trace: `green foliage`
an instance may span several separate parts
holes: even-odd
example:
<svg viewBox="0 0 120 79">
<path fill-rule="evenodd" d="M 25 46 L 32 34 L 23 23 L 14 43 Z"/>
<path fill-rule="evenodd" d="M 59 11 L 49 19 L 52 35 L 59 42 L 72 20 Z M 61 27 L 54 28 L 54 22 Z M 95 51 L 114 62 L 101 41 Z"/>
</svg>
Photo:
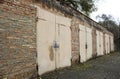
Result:
<svg viewBox="0 0 120 79">
<path fill-rule="evenodd" d="M 60 1 L 61 4 L 66 4 L 75 8 L 76 10 L 78 6 L 77 1 L 73 0 L 57 0 Z"/>
<path fill-rule="evenodd" d="M 92 13 L 94 11 L 98 10 L 97 9 L 95 6 L 95 0 L 57 0 L 61 2 L 61 4 L 66 4 L 73 7 L 74 8 L 81 11 L 85 14 L 89 16 L 91 12 Z"/>
<path fill-rule="evenodd" d="M 97 9 L 94 4 L 94 1 L 92 0 L 80 0 L 80 4 L 83 12 L 85 12 L 86 15 L 88 15 L 94 11 L 97 10 Z"/>
</svg>

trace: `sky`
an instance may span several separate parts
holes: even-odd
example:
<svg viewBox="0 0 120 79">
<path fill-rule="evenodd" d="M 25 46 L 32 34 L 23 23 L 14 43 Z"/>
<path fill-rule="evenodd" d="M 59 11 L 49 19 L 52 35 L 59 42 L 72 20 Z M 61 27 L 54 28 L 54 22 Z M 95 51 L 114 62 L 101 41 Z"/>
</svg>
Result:
<svg viewBox="0 0 120 79">
<path fill-rule="evenodd" d="M 95 16 L 104 14 L 108 15 L 112 15 L 115 19 L 117 22 L 118 18 L 120 21 L 120 1 L 118 0 L 100 0 L 98 1 L 97 1 L 96 5 L 98 9 L 98 10 L 94 12 L 91 14 L 91 18 L 96 21 L 97 21 L 99 20 L 95 18 L 97 17 Z"/>
</svg>

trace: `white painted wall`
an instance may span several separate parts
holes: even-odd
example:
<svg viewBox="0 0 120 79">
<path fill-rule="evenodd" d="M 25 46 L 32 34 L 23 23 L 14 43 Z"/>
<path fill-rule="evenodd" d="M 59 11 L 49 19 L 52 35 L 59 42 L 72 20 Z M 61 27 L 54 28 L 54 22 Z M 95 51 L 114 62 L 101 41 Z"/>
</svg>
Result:
<svg viewBox="0 0 120 79">
<path fill-rule="evenodd" d="M 37 62 L 38 62 L 39 75 L 40 75 L 46 72 L 54 70 L 57 68 L 69 66 L 71 65 L 71 30 L 70 32 L 71 19 L 67 18 L 62 16 L 56 15 L 43 9 L 39 7 L 37 7 L 37 15 L 39 19 L 38 18 L 37 27 L 37 48 L 38 58 Z M 56 39 L 57 43 L 58 45 L 59 43 L 59 48 L 57 48 L 56 51 L 54 47 L 53 49 L 53 44 Z"/>
</svg>

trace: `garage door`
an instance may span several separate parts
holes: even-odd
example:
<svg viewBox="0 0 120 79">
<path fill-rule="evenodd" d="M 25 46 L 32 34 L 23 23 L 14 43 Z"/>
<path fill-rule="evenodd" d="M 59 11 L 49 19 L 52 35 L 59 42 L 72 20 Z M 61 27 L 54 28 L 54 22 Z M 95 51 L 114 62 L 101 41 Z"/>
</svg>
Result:
<svg viewBox="0 0 120 79">
<path fill-rule="evenodd" d="M 97 46 L 97 55 L 99 56 L 104 54 L 103 47 L 103 33 L 97 30 L 96 32 L 97 36 L 97 44 L 96 42 Z"/>
<path fill-rule="evenodd" d="M 84 62 L 89 59 L 92 58 L 92 29 L 84 26 L 83 25 L 79 25 L 80 30 L 79 34 L 80 46 L 80 61 L 83 62 Z"/>
<path fill-rule="evenodd" d="M 57 34 L 58 38 L 57 36 L 58 39 L 57 39 L 59 42 L 59 49 L 57 53 L 56 52 L 57 56 L 56 56 L 58 61 L 57 62 L 57 68 L 59 68 L 69 66 L 71 65 L 71 32 L 69 27 L 58 24 L 58 34 L 57 32 L 58 36 Z"/>
<path fill-rule="evenodd" d="M 86 46 L 87 50 L 87 59 L 93 58 L 92 57 L 92 29 L 90 28 L 86 28 L 86 35 L 87 39 L 86 37 L 87 41 L 87 48 Z"/>
<path fill-rule="evenodd" d="M 110 40 L 111 42 L 111 51 L 114 51 L 114 42 L 113 37 L 112 35 Z"/>
<path fill-rule="evenodd" d="M 109 42 L 109 35 L 107 34 L 105 34 L 105 46 L 106 54 L 110 53 L 110 49 Z"/>
<path fill-rule="evenodd" d="M 81 25 L 79 25 L 80 30 L 79 34 L 79 38 L 80 42 L 79 41 L 80 45 L 80 60 L 81 62 L 85 62 L 87 58 L 87 54 L 86 45 L 86 37 L 85 26 Z"/>
<path fill-rule="evenodd" d="M 71 20 L 68 18 L 56 15 L 45 10 L 40 8 L 38 8 L 38 16 L 39 18 L 37 24 L 37 50 L 38 65 L 39 75 L 40 75 L 49 71 L 55 70 L 56 69 L 62 67 L 70 66 L 71 64 L 71 35 L 70 26 Z"/>
</svg>

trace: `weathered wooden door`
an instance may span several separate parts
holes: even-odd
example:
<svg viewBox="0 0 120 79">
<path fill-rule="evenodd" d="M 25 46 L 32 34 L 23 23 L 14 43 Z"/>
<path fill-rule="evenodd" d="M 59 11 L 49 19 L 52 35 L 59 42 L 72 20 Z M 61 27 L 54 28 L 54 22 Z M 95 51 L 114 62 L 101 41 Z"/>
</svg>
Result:
<svg viewBox="0 0 120 79">
<path fill-rule="evenodd" d="M 111 46 L 110 44 L 111 48 L 111 51 L 114 51 L 114 43 L 113 36 L 110 36 L 110 40 Z"/>
<path fill-rule="evenodd" d="M 101 49 L 101 55 L 104 55 L 104 51 L 103 44 L 104 43 L 103 40 L 103 32 L 100 32 L 100 38 L 101 36 L 100 41 L 101 39 L 100 44 L 101 44 L 100 47 L 101 45 L 100 51 Z"/>
<path fill-rule="evenodd" d="M 70 25 L 70 21 L 71 23 L 70 19 L 65 17 L 56 15 L 43 9 L 39 8 L 38 7 L 38 12 L 37 16 L 39 17 L 37 24 L 37 47 L 38 65 L 39 75 L 43 74 L 43 73 L 57 69 L 57 68 L 69 66 L 71 65 L 71 38 Z"/>
<path fill-rule="evenodd" d="M 87 27 L 86 28 L 86 37 L 87 41 L 86 39 L 87 45 L 86 44 L 87 55 L 87 60 L 91 58 L 92 58 L 92 29 Z"/>
<path fill-rule="evenodd" d="M 86 60 L 87 55 L 86 48 L 86 39 L 85 26 L 81 25 L 79 25 L 80 30 L 79 34 L 79 38 L 80 42 L 79 40 L 80 46 L 80 62 L 85 62 Z"/>
<path fill-rule="evenodd" d="M 92 57 L 92 29 L 84 26 L 83 25 L 79 25 L 80 30 L 79 34 L 80 46 L 80 62 L 84 62 Z"/>
<path fill-rule="evenodd" d="M 48 21 L 39 20 L 38 22 L 37 29 L 37 53 L 38 53 L 37 57 L 38 61 L 37 59 L 38 63 L 39 75 L 40 75 L 46 72 L 46 71 L 50 71 L 55 69 L 55 53 L 53 49 L 53 42 L 55 34 L 55 29 L 54 31 L 55 25 L 53 23 L 49 23 Z"/>
<path fill-rule="evenodd" d="M 106 54 L 110 53 L 110 47 L 109 44 L 110 46 L 109 41 L 109 35 L 107 34 L 105 34 L 105 46 Z"/>
<path fill-rule="evenodd" d="M 104 53 L 103 48 L 103 33 L 97 30 L 97 44 L 96 42 L 97 46 L 97 54 L 98 56 L 103 55 L 103 51 Z"/>
<path fill-rule="evenodd" d="M 69 66 L 71 65 L 71 32 L 69 27 L 67 26 L 63 26 L 65 25 L 58 24 L 57 27 L 57 39 L 59 43 L 59 48 L 57 52 L 56 53 L 56 57 L 57 63 L 56 61 L 57 65 L 56 63 L 57 67 L 58 68 Z"/>
</svg>

